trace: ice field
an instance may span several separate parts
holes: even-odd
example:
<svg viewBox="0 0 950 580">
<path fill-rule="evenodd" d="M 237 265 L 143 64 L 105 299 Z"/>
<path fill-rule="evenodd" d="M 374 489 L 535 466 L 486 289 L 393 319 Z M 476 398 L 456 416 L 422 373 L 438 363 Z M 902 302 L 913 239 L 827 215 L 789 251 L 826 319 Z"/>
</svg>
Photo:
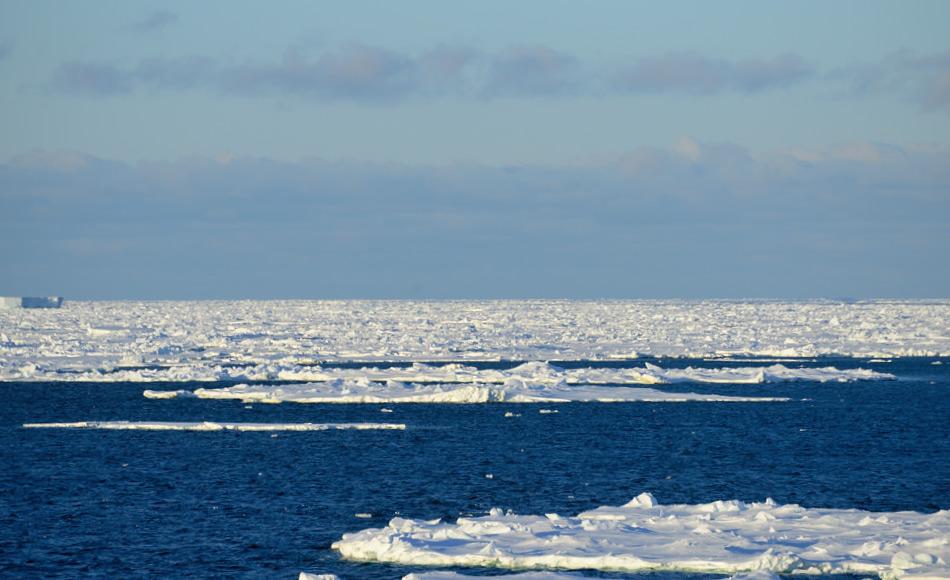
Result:
<svg viewBox="0 0 950 580">
<path fill-rule="evenodd" d="M 8 500 L 0 508 L 0 576 L 100 572 L 112 576 L 169 575 L 440 580 L 498 575 L 524 580 L 557 580 L 589 577 L 630 578 L 647 571 L 678 580 L 730 576 L 744 580 L 777 580 L 777 574 L 902 578 L 950 578 L 950 359 L 950 301 L 449 301 L 67 302 L 58 310 L 0 310 L 0 382 L 9 403 L 0 409 L 0 489 Z"/>
<path fill-rule="evenodd" d="M 938 356 L 950 354 L 950 301 L 762 302 L 714 301 L 428 301 L 68 302 L 59 310 L 0 310 L 0 380 L 58 380 L 147 380 L 319 380 L 308 376 L 306 366 L 323 362 L 625 360 L 643 356 L 682 357 L 809 357 L 835 355 L 859 357 Z"/>
</svg>

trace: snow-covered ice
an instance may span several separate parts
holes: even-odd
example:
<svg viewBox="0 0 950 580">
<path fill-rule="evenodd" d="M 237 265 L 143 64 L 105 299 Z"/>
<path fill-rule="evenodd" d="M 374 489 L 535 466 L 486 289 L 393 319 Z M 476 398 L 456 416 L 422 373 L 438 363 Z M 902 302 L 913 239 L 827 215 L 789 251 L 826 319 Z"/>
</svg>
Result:
<svg viewBox="0 0 950 580">
<path fill-rule="evenodd" d="M 69 372 L 41 370 L 33 365 L 24 368 L 20 380 L 38 381 L 105 382 L 207 382 L 230 381 L 301 381 L 322 382 L 342 379 L 349 380 L 393 381 L 419 383 L 503 383 L 511 379 L 520 379 L 532 382 L 580 384 L 667 384 L 683 382 L 756 384 L 795 381 L 846 382 L 861 380 L 894 380 L 895 375 L 866 369 L 839 369 L 834 367 L 796 368 L 781 365 L 710 368 L 689 367 L 682 369 L 668 369 L 650 363 L 634 368 L 578 368 L 566 369 L 542 362 L 528 362 L 508 370 L 482 369 L 457 363 L 438 365 L 415 363 L 410 367 L 382 367 L 344 368 L 289 364 L 256 364 L 225 367 L 218 365 L 183 364 L 172 367 L 74 371 Z"/>
<path fill-rule="evenodd" d="M 462 404 L 485 403 L 556 403 L 579 402 L 681 402 L 694 401 L 717 402 L 781 402 L 789 399 L 772 397 L 747 397 L 692 393 L 675 393 L 640 387 L 611 387 L 607 386 L 530 383 L 517 379 L 512 379 L 502 384 L 413 384 L 395 382 L 379 383 L 366 380 L 352 381 L 339 380 L 327 382 L 283 385 L 238 385 L 230 387 L 167 391 L 146 390 L 142 394 L 148 399 L 166 399 L 180 397 L 266 403 L 292 402 L 297 403 L 455 403 Z"/>
<path fill-rule="evenodd" d="M 393 518 L 385 528 L 374 528 L 346 535 L 332 545 L 345 559 L 429 566 L 476 566 L 518 569 L 652 571 L 673 570 L 707 573 L 739 573 L 763 570 L 778 573 L 832 574 L 837 573 L 874 574 L 887 578 L 950 578 L 950 510 L 927 514 L 912 512 L 873 512 L 780 505 L 770 500 L 749 504 L 736 500 L 697 504 L 659 504 L 651 494 L 645 492 L 621 507 L 604 506 L 568 518 L 553 513 L 540 516 L 517 515 L 495 508 L 486 517 L 460 518 L 454 523 Z"/>
<path fill-rule="evenodd" d="M 530 301 L 214 301 L 180 302 L 70 302 L 58 310 L 0 309 L 0 380 L 167 380 L 171 381 L 256 380 L 289 378 L 320 362 L 539 360 L 599 360 L 632 359 L 642 355 L 688 357 L 767 357 L 778 360 L 831 355 L 886 358 L 917 355 L 950 356 L 950 300 L 921 301 L 795 302 L 753 301 Z M 304 374 L 300 380 L 317 380 Z"/>
<path fill-rule="evenodd" d="M 94 429 L 117 430 L 190 431 L 316 431 L 339 430 L 405 430 L 405 424 L 379 423 L 256 423 L 210 422 L 124 421 L 81 421 L 77 422 L 31 423 L 24 424 L 22 428 L 37 429 Z"/>
</svg>

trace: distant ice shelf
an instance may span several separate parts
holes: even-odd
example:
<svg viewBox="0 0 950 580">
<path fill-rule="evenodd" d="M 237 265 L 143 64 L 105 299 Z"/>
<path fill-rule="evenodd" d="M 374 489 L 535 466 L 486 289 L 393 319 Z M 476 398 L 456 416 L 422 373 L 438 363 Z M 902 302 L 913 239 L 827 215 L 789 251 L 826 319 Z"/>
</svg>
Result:
<svg viewBox="0 0 950 580">
<path fill-rule="evenodd" d="M 22 308 L 26 309 L 55 308 L 60 308 L 65 300 L 61 297 L 53 296 L 47 297 L 0 297 L 0 308 Z"/>
<path fill-rule="evenodd" d="M 22 424 L 23 429 L 87 429 L 120 430 L 179 431 L 252 431 L 256 432 L 287 431 L 367 430 L 405 430 L 405 424 L 379 423 L 256 423 L 210 422 L 122 421 L 81 421 L 77 422 L 31 423 Z"/>
<path fill-rule="evenodd" d="M 535 570 L 683 571 L 701 573 L 754 573 L 758 571 L 787 574 L 873 574 L 885 578 L 947 578 L 950 574 L 950 510 L 927 514 L 912 512 L 877 512 L 803 507 L 795 504 L 779 505 L 774 502 L 746 503 L 736 500 L 696 504 L 659 504 L 653 496 L 645 492 L 621 507 L 600 507 L 568 518 L 552 513 L 541 516 L 518 515 L 495 508 L 485 517 L 459 518 L 455 523 L 395 518 L 385 527 L 346 534 L 331 546 L 348 560 L 422 566 L 469 566 Z M 770 574 L 754 574 L 753 578 L 769 578 Z"/>
<path fill-rule="evenodd" d="M 609 386 L 532 383 L 517 379 L 511 379 L 502 384 L 409 384 L 396 382 L 378 383 L 365 380 L 353 381 L 340 379 L 330 382 L 291 385 L 238 385 L 230 387 L 206 389 L 165 391 L 145 390 L 142 395 L 151 399 L 162 399 L 194 397 L 202 399 L 237 400 L 249 403 L 370 403 L 374 404 L 423 403 L 474 404 L 481 403 L 558 403 L 581 402 L 784 402 L 787 398 L 729 396 L 712 394 L 664 392 L 653 388 Z"/>
</svg>

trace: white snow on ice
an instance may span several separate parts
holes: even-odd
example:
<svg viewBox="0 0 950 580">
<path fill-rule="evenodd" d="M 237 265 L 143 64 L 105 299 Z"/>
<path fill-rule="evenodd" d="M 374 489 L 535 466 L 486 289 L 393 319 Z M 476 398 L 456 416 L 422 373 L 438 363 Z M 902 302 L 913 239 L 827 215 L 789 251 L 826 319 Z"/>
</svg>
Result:
<svg viewBox="0 0 950 580">
<path fill-rule="evenodd" d="M 316 431 L 339 430 L 405 430 L 405 424 L 373 423 L 255 423 L 211 422 L 121 421 L 82 421 L 78 422 L 38 423 L 23 424 L 23 428 L 36 429 L 94 429 L 117 430 L 188 431 Z"/>
<path fill-rule="evenodd" d="M 491 579 L 499 578 L 521 580 L 577 580 L 585 577 L 575 573 L 565 573 L 546 571 L 540 571 L 538 572 L 526 572 L 515 574 L 509 574 L 486 577 Z M 474 576 L 461 574 L 450 571 L 432 571 L 428 572 L 409 573 L 401 580 L 461 580 L 477 578 L 485 579 L 485 576 Z"/>
<path fill-rule="evenodd" d="M 810 368 L 791 369 L 781 365 L 711 369 L 700 368 L 666 369 L 650 364 L 634 369 L 563 369 L 546 363 L 530 362 L 508 370 L 484 370 L 456 364 L 437 367 L 417 363 L 408 368 L 315 369 L 307 375 L 320 382 L 286 386 L 242 385 L 227 388 L 188 390 L 145 390 L 144 397 L 154 399 L 169 399 L 179 397 L 222 398 L 276 402 L 290 401 L 301 402 L 379 403 L 394 402 L 460 402 L 465 403 L 488 402 L 599 401 L 694 400 L 750 400 L 713 395 L 705 397 L 689 393 L 674 396 L 651 389 L 624 389 L 596 385 L 664 384 L 685 382 L 747 384 L 788 381 L 845 382 L 859 380 L 893 380 L 894 375 L 862 369 Z"/>
<path fill-rule="evenodd" d="M 169 391 L 146 390 L 142 393 L 146 398 L 163 399 L 182 397 L 222 400 L 238 400 L 248 403 L 280 403 L 284 402 L 303 403 L 454 403 L 463 404 L 486 403 L 556 403 L 579 402 L 681 402 L 694 401 L 717 402 L 781 402 L 789 399 L 773 397 L 746 397 L 691 393 L 672 393 L 649 388 L 557 384 L 529 383 L 514 378 L 500 385 L 492 384 L 410 384 L 395 382 L 380 383 L 369 381 L 346 381 L 339 379 L 331 382 L 282 385 L 240 385 L 219 388 Z"/>
<path fill-rule="evenodd" d="M 345 535 L 331 546 L 346 559 L 429 566 L 474 566 L 519 569 L 650 571 L 674 570 L 704 573 L 731 573 L 756 572 L 826 574 L 840 573 L 875 574 L 885 578 L 950 578 L 950 510 L 932 514 L 808 508 L 793 504 L 779 505 L 773 502 L 747 503 L 735 500 L 698 504 L 660 504 L 646 492 L 621 507 L 604 506 L 569 518 L 558 515 L 525 516 L 494 509 L 485 517 L 460 518 L 454 523 L 393 518 L 385 528 L 376 528 Z"/>
<path fill-rule="evenodd" d="M 755 301 L 305 301 L 67 302 L 60 310 L 0 309 L 0 380 L 148 380 L 193 381 L 277 379 L 307 371 L 307 365 L 324 362 L 531 360 L 597 360 L 630 359 L 645 355 L 703 358 L 749 356 L 783 359 L 829 355 L 885 358 L 916 355 L 950 356 L 950 300 L 921 301 L 795 302 Z"/>
</svg>

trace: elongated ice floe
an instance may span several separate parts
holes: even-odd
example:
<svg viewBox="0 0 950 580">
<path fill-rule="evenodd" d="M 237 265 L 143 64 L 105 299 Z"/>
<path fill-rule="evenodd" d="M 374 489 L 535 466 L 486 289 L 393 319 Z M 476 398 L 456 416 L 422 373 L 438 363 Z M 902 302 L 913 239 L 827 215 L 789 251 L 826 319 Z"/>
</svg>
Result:
<svg viewBox="0 0 950 580">
<path fill-rule="evenodd" d="M 697 504 L 658 504 L 653 496 L 645 492 L 621 507 L 604 506 L 569 518 L 554 514 L 523 516 L 494 509 L 486 517 L 460 518 L 454 523 L 393 518 L 385 528 L 369 529 L 346 535 L 332 545 L 345 559 L 431 566 L 473 566 L 517 569 L 651 571 L 680 571 L 704 573 L 738 573 L 764 570 L 779 573 L 831 574 L 836 573 L 875 574 L 884 578 L 947 578 L 950 574 L 950 510 L 927 514 L 912 512 L 869 512 L 857 510 L 805 508 L 795 504 L 779 505 L 770 500 L 749 504 L 736 500 Z"/>
<path fill-rule="evenodd" d="M 492 575 L 486 578 L 499 579 L 526 580 L 576 580 L 587 577 L 579 573 L 565 572 L 542 571 L 534 571 L 509 574 Z M 449 580 L 480 579 L 484 580 L 487 576 L 473 576 L 450 571 L 428 571 L 411 573 L 403 577 L 403 580 Z M 768 571 L 755 571 L 757 572 L 742 573 L 729 576 L 727 580 L 778 580 L 780 576 Z M 305 578 L 301 576 L 298 580 L 313 580 L 316 576 Z"/>
<path fill-rule="evenodd" d="M 415 572 L 404 576 L 402 580 L 446 580 L 485 579 L 485 578 L 498 579 L 527 580 L 576 580 L 590 576 L 572 572 L 536 571 L 494 575 L 487 577 L 483 575 L 477 576 L 463 574 L 452 571 L 427 571 L 425 572 Z M 772 572 L 765 570 L 761 570 L 753 572 L 740 573 L 729 576 L 726 580 L 779 580 L 779 576 Z M 299 580 L 318 580 L 317 575 L 310 575 L 305 579 L 302 572 Z"/>
<path fill-rule="evenodd" d="M 154 368 L 99 370 L 65 373 L 33 368 L 30 380 L 116 382 L 160 382 L 268 381 L 273 380 L 323 382 L 341 379 L 350 380 L 393 381 L 419 383 L 485 383 L 500 384 L 514 378 L 537 383 L 602 384 L 667 384 L 684 382 L 757 384 L 794 381 L 841 382 L 896 379 L 894 375 L 862 368 L 840 369 L 833 367 L 807 368 L 793 368 L 781 365 L 712 368 L 690 367 L 679 369 L 668 369 L 649 363 L 633 368 L 563 368 L 544 362 L 527 362 L 507 370 L 483 369 L 457 363 L 441 365 L 416 363 L 408 367 L 379 367 L 341 368 L 287 364 L 268 364 L 228 367 L 209 367 L 201 365 L 182 365 Z"/>
<path fill-rule="evenodd" d="M 727 396 L 718 394 L 674 393 L 640 387 L 613 387 L 559 383 L 554 385 L 528 383 L 518 379 L 510 379 L 502 385 L 468 384 L 409 384 L 396 382 L 378 383 L 370 381 L 347 381 L 341 380 L 319 383 L 284 385 L 239 385 L 221 388 L 167 391 L 146 390 L 142 393 L 146 398 L 165 399 L 180 397 L 267 403 L 295 402 L 299 403 L 529 403 L 608 402 L 681 402 L 694 401 L 717 402 L 786 402 L 788 398 Z"/>
<path fill-rule="evenodd" d="M 246 423 L 224 422 L 176 422 L 154 421 L 82 421 L 78 422 L 44 423 L 31 423 L 23 424 L 22 428 L 37 429 L 95 429 L 118 430 L 189 431 L 316 431 L 339 430 L 405 430 L 405 424 L 377 423 Z"/>
<path fill-rule="evenodd" d="M 499 575 L 489 577 L 494 579 L 501 578 L 519 580 L 577 580 L 585 576 L 574 573 L 566 573 L 546 571 L 540 571 L 538 572 L 526 572 L 514 574 Z M 404 576 L 402 580 L 461 580 L 477 578 L 485 579 L 485 576 L 476 576 L 466 575 L 451 571 L 431 571 L 412 573 Z"/>
</svg>

